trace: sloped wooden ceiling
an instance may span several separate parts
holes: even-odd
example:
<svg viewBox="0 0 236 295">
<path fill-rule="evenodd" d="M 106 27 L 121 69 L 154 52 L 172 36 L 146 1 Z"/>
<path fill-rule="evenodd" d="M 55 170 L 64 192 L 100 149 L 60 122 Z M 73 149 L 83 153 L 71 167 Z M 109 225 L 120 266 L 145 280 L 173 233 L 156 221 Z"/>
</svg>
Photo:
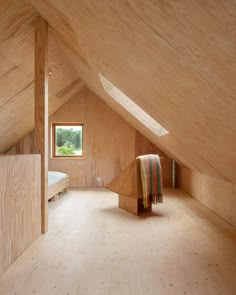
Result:
<svg viewBox="0 0 236 295">
<path fill-rule="evenodd" d="M 35 19 L 38 14 L 30 2 L 23 0 L 7 0 L 5 1 L 0 1 L 0 127 L 0 153 L 4 152 L 34 128 L 34 25 Z M 49 114 L 53 113 L 70 98 L 80 91 L 83 84 L 78 75 L 70 65 L 55 40 L 51 36 L 51 31 L 49 31 L 49 69 L 53 72 L 49 80 Z"/>
<path fill-rule="evenodd" d="M 178 1 L 104 0 L 97 1 L 93 0 L 73 0 L 69 1 L 57 0 L 31 0 L 36 9 L 49 23 L 57 36 L 63 43 L 62 48 L 84 81 L 108 103 L 150 139 L 182 163 L 191 168 L 236 183 L 236 115 L 236 82 L 236 2 L 232 0 L 182 0 Z M 148 123 L 142 124 L 138 118 L 132 115 L 132 110 L 127 109 L 104 92 L 99 77 L 99 72 L 153 118 L 170 132 L 159 138 L 151 132 Z"/>
<path fill-rule="evenodd" d="M 6 0 L 0 2 L 0 127 L 0 152 L 4 152 L 33 128 L 34 90 L 34 23 L 36 15 L 40 14 L 50 23 L 49 38 L 49 69 L 53 72 L 49 82 L 49 110 L 52 114 L 66 101 L 78 93 L 83 86 L 81 79 L 108 104 L 148 138 L 171 156 L 192 169 L 236 183 L 236 115 L 235 85 L 236 71 L 235 57 L 236 53 L 236 5 L 234 0 L 178 1 L 138 1 L 127 0 L 113 1 L 51 0 L 47 1 L 33 0 Z M 169 134 L 159 137 L 153 131 L 152 124 L 126 102 L 110 96 L 105 92 L 100 79 L 100 74 L 127 96 L 167 130 Z"/>
</svg>

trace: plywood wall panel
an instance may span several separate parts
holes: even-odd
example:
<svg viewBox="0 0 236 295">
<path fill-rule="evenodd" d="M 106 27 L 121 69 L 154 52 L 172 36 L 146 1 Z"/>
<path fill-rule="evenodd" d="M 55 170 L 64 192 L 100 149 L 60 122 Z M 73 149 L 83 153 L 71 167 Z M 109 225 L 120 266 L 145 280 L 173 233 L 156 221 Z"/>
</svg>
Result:
<svg viewBox="0 0 236 295">
<path fill-rule="evenodd" d="M 82 92 L 73 98 L 52 116 L 49 119 L 50 122 L 84 122 L 84 142 L 85 146 L 84 153 L 84 159 L 73 160 L 57 159 L 49 159 L 49 169 L 67 172 L 71 177 L 71 186 L 90 187 L 99 187 L 107 184 L 132 162 L 138 155 L 150 153 L 156 153 L 165 157 L 162 161 L 163 175 L 163 183 L 165 187 L 171 187 L 172 172 L 171 174 L 172 164 L 170 158 L 166 155 L 152 143 L 119 116 L 96 95 L 85 87 Z M 33 140 L 35 132 L 31 132 L 8 151 L 9 154 L 20 154 L 33 153 L 34 149 Z M 51 132 L 49 122 L 49 136 Z"/>
<path fill-rule="evenodd" d="M 186 161 L 186 158 L 183 152 L 175 149 L 175 141 L 168 142 L 168 144 L 163 144 L 162 141 L 165 138 L 170 135 L 159 137 L 148 128 L 139 116 L 133 116 L 133 110 L 124 108 L 119 102 L 115 100 L 105 92 L 103 88 L 97 72 L 94 72 L 84 57 L 80 56 L 63 43 L 58 40 L 61 48 L 67 57 L 71 64 L 76 70 L 83 79 L 87 86 L 103 100 L 109 106 L 117 113 L 126 121 L 132 126 L 136 129 L 145 137 L 156 146 L 158 146 L 161 150 L 165 151 L 166 155 L 170 158 L 174 158 L 174 153 L 177 158 L 179 163 L 192 164 L 188 161 Z M 54 36 L 58 37 L 58 35 L 53 32 Z M 174 151 L 172 154 L 170 150 Z M 191 168 L 195 166 L 190 165 Z"/>
<path fill-rule="evenodd" d="M 34 65 L 34 61 L 33 44 L 32 42 L 34 34 L 34 19 L 38 14 L 31 4 L 30 1 L 26 0 L 16 1 L 18 0 L 10 0 L 6 1 L 1 1 L 0 6 L 0 17 L 1 21 L 0 32 L 0 53 L 2 53 L 6 59 L 11 61 L 15 65 L 23 70 L 25 74 L 33 74 Z"/>
<path fill-rule="evenodd" d="M 14 67 L 3 76 L 0 80 L 0 86 L 1 90 L 0 97 L 0 108 L 3 106 L 10 100 L 25 90 L 32 81 L 28 75 L 28 77 L 26 76 L 24 77 L 24 73 L 20 70 Z M 23 76 L 24 78 L 18 79 Z"/>
<path fill-rule="evenodd" d="M 34 96 L 33 92 L 34 86 L 34 29 L 35 19 L 39 15 L 32 5 L 29 0 L 9 0 L 7 1 L 0 1 L 0 99 L 0 125 L 2 126 L 0 132 L 0 153 L 5 152 L 14 144 L 34 128 L 34 116 L 32 110 L 34 107 Z M 77 93 L 79 93 L 82 86 L 82 83 L 74 69 L 70 65 L 58 46 L 57 41 L 51 35 L 51 31 L 49 28 L 49 61 L 47 70 L 52 72 L 49 81 L 49 115 L 54 113 L 58 109 L 67 101 Z"/>
<path fill-rule="evenodd" d="M 49 170 L 64 171 L 70 175 L 70 187 L 98 187 L 110 182 L 116 176 L 130 163 L 135 159 L 135 129 L 132 127 L 114 112 L 92 92 L 86 88 L 77 95 L 67 103 L 58 111 L 54 115 L 50 117 L 50 122 L 80 122 L 84 123 L 83 132 L 84 159 L 49 159 Z"/>
<path fill-rule="evenodd" d="M 0 78 L 1 80 L 2 76 L 7 75 L 5 74 L 12 70 L 16 68 L 16 66 L 8 60 L 1 54 L 0 55 L 1 66 L 0 69 Z"/>
<path fill-rule="evenodd" d="M 160 138 L 159 142 L 168 153 L 188 167 L 232 182 L 236 181 L 235 169 L 236 163 L 236 157 L 233 147 L 236 141 L 235 132 L 236 121 L 235 112 L 236 107 L 235 100 L 236 89 L 234 79 L 236 73 L 235 60 L 235 36 L 232 29 L 235 25 L 235 2 L 231 0 L 227 1 L 216 0 L 200 1 L 147 1 L 144 6 L 143 1 L 86 1 L 70 1 L 70 5 L 60 0 L 51 0 L 47 1 L 31 0 L 36 8 L 48 21 L 66 45 L 75 52 L 72 64 L 80 63 L 77 69 L 81 76 L 92 89 L 96 88 L 100 93 L 98 77 L 99 72 L 103 75 L 169 131 L 167 142 Z M 147 121 L 143 132 L 147 138 L 150 131 L 150 125 Z M 128 120 L 132 122 L 132 111 L 128 115 Z M 126 110 L 121 110 L 123 117 L 127 114 Z M 122 109 L 113 103 L 117 111 Z M 103 91 L 102 98 L 108 100 Z M 69 30 L 69 38 L 64 37 Z"/>
<path fill-rule="evenodd" d="M 202 157 L 201 150 L 195 151 L 190 144 L 191 140 L 189 136 L 191 133 L 184 137 L 184 146 L 183 144 L 182 136 L 175 136 L 172 132 L 164 136 L 158 137 L 138 116 L 134 116 L 132 109 L 126 108 L 106 93 L 103 88 L 97 72 L 93 70 L 92 66 L 82 57 L 60 42 L 60 46 L 65 53 L 72 64 L 89 87 L 96 93 L 115 111 L 124 119 L 128 122 L 153 143 L 160 148 L 171 158 L 177 160 L 178 164 L 185 166 L 197 171 L 209 173 L 210 175 L 227 180 L 227 178 L 222 173 L 222 171 L 217 169 Z M 197 122 L 195 126 L 199 126 Z M 223 158 L 218 160 L 223 161 Z M 177 123 L 180 120 L 176 120 Z"/>
<path fill-rule="evenodd" d="M 189 194 L 206 206 L 218 215 L 236 227 L 236 185 L 229 182 L 223 181 L 213 177 L 196 172 L 190 170 L 186 168 L 181 167 L 180 172 L 179 187 Z"/>
<path fill-rule="evenodd" d="M 40 234 L 41 230 L 41 209 L 40 186 L 40 155 L 21 155 L 11 156 L 5 155 L 0 157 L 0 250 L 0 274 L 20 255 L 21 255 Z"/>
</svg>

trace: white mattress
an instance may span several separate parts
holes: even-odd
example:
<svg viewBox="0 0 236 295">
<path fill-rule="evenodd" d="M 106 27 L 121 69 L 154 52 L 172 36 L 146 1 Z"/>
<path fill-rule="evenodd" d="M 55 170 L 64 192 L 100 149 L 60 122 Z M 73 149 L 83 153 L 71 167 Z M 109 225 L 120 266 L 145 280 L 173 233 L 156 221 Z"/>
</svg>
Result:
<svg viewBox="0 0 236 295">
<path fill-rule="evenodd" d="M 69 176 L 65 173 L 56 171 L 48 171 L 48 185 L 51 185 L 59 181 L 68 177 Z"/>
</svg>

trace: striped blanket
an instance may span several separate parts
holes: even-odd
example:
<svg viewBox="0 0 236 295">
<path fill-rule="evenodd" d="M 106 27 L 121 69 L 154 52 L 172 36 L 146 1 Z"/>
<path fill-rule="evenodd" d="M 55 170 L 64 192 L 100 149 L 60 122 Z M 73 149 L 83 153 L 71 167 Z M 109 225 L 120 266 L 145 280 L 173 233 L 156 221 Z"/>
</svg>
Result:
<svg viewBox="0 0 236 295">
<path fill-rule="evenodd" d="M 144 208 L 147 208 L 151 203 L 155 204 L 164 202 L 163 201 L 162 192 L 162 170 L 160 162 L 160 159 L 158 155 L 148 154 L 150 155 L 145 155 L 137 157 L 140 161 L 140 167 L 141 177 L 143 192 L 143 202 Z"/>
</svg>

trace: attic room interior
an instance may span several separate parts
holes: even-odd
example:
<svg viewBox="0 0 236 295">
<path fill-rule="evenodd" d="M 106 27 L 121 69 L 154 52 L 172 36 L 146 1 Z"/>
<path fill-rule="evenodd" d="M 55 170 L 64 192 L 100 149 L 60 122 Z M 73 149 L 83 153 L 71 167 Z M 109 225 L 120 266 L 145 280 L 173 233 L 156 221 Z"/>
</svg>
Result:
<svg viewBox="0 0 236 295">
<path fill-rule="evenodd" d="M 48 295 L 147 294 L 234 295 L 236 291 L 236 254 L 236 106 L 236 4 L 234 0 L 145 1 L 137 0 L 83 0 L 1 0 L 0 5 L 0 241 L 0 295 L 20 295 L 39 294 Z"/>
</svg>

